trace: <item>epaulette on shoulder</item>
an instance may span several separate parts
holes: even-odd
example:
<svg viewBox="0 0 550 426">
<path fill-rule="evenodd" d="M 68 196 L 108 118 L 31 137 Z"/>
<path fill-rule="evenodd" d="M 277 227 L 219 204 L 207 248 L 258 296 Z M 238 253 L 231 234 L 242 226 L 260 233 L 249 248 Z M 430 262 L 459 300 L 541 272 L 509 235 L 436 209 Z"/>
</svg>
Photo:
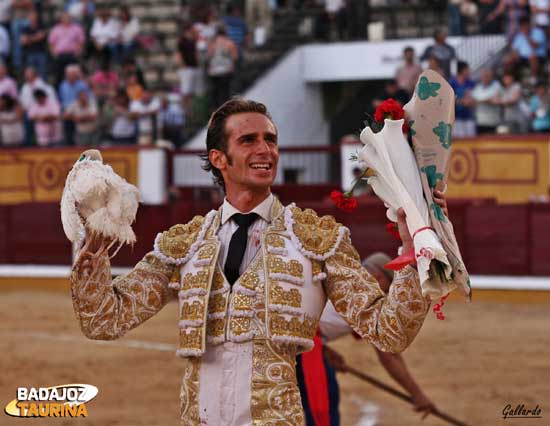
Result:
<svg viewBox="0 0 550 426">
<path fill-rule="evenodd" d="M 319 217 L 316 212 L 310 209 L 300 209 L 294 203 L 286 207 L 285 214 L 285 226 L 290 235 L 292 241 L 299 250 L 307 257 L 314 260 L 323 261 L 335 254 L 337 249 L 345 235 L 349 234 L 349 229 L 336 221 L 333 216 L 328 215 Z"/>
<path fill-rule="evenodd" d="M 191 221 L 186 224 L 179 224 L 172 226 L 169 230 L 159 233 L 155 239 L 154 246 L 154 252 L 157 258 L 166 263 L 180 265 L 184 264 L 191 258 L 198 248 L 203 240 L 207 230 L 211 224 L 216 212 L 212 211 L 204 217 L 202 216 L 195 216 Z"/>
</svg>

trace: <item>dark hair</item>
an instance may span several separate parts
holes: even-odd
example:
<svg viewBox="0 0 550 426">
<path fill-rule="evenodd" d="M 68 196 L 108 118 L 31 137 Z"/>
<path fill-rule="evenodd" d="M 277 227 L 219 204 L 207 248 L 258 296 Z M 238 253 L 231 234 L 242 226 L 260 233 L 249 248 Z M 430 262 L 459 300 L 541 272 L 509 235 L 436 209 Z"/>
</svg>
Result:
<svg viewBox="0 0 550 426">
<path fill-rule="evenodd" d="M 519 26 L 527 24 L 529 25 L 531 21 L 530 20 L 529 16 L 522 16 L 519 20 Z"/>
<path fill-rule="evenodd" d="M 33 97 L 36 99 L 42 98 L 46 98 L 47 96 L 47 94 L 45 90 L 41 89 L 35 89 L 33 92 Z"/>
<path fill-rule="evenodd" d="M 457 66 L 457 74 L 459 74 L 463 72 L 464 70 L 469 68 L 469 64 L 467 62 L 463 61 L 458 61 Z"/>
<path fill-rule="evenodd" d="M 203 160 L 202 169 L 208 172 L 212 172 L 214 183 L 221 186 L 225 190 L 225 183 L 220 170 L 213 166 L 209 159 L 208 154 L 213 149 L 219 150 L 227 155 L 227 137 L 225 125 L 228 118 L 232 115 L 243 113 L 258 113 L 263 115 L 272 120 L 272 119 L 265 105 L 261 103 L 239 97 L 233 97 L 220 106 L 212 115 L 208 123 L 206 139 L 206 145 L 207 153 L 200 156 Z"/>
<path fill-rule="evenodd" d="M 1 95 L 1 98 L 4 103 L 4 108 L 6 111 L 10 111 L 15 107 L 16 103 L 15 99 L 11 96 L 8 94 L 6 93 Z"/>
<path fill-rule="evenodd" d="M 409 52 L 414 52 L 414 48 L 411 46 L 406 46 L 403 51 L 404 53 Z"/>
</svg>

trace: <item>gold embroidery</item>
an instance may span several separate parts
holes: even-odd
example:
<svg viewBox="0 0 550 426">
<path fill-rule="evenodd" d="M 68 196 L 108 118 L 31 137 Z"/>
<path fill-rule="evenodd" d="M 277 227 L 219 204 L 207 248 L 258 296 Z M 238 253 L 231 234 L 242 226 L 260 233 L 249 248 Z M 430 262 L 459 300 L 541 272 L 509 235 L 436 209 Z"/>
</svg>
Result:
<svg viewBox="0 0 550 426">
<path fill-rule="evenodd" d="M 334 247 L 338 240 L 340 229 L 342 225 L 336 222 L 332 216 L 324 216 L 320 218 L 313 210 L 309 209 L 302 210 L 296 206 L 291 209 L 293 218 L 292 231 L 298 239 L 304 249 L 316 255 L 326 256 Z"/>
<path fill-rule="evenodd" d="M 285 262 L 281 257 L 273 255 L 268 255 L 268 270 L 272 273 L 278 273 L 287 274 L 299 278 L 303 278 L 303 265 L 296 260 L 290 260 L 289 262 Z"/>
<path fill-rule="evenodd" d="M 186 291 L 191 289 L 202 288 L 206 289 L 208 284 L 209 273 L 209 269 L 202 269 L 195 274 L 191 273 L 187 273 L 184 277 L 182 281 L 182 290 Z"/>
<path fill-rule="evenodd" d="M 300 308 L 301 307 L 302 297 L 300 293 L 297 289 L 293 288 L 287 291 L 285 291 L 279 284 L 272 283 L 270 290 L 270 303 L 281 305 L 285 305 L 293 307 Z"/>
<path fill-rule="evenodd" d="M 304 426 L 304 419 L 300 395 L 296 380 L 295 361 L 296 353 L 292 348 L 272 345 L 268 340 L 255 340 L 253 350 L 253 365 L 251 391 L 251 413 L 254 426 Z"/>
<path fill-rule="evenodd" d="M 312 275 L 315 276 L 323 272 L 321 262 L 314 260 L 311 261 L 312 267 Z"/>
<path fill-rule="evenodd" d="M 158 248 L 163 255 L 176 259 L 182 259 L 187 255 L 192 244 L 196 241 L 202 226 L 204 223 L 204 217 L 200 216 L 195 216 L 190 222 L 184 225 L 180 224 L 172 226 L 169 230 L 162 233 L 158 241 Z"/>
<path fill-rule="evenodd" d="M 184 329 L 180 329 L 180 349 L 187 349 L 202 350 L 202 328 L 187 327 Z"/>
<path fill-rule="evenodd" d="M 266 238 L 266 243 L 270 246 L 280 248 L 284 248 L 285 244 L 284 240 L 281 236 L 274 234 L 268 234 Z"/>
<path fill-rule="evenodd" d="M 217 313 L 225 312 L 226 308 L 227 296 L 226 294 L 217 294 L 213 296 L 210 296 L 209 301 L 209 306 L 208 311 L 210 314 Z"/>
<path fill-rule="evenodd" d="M 289 321 L 284 316 L 274 313 L 270 313 L 270 329 L 272 334 L 277 335 L 283 335 L 308 339 L 313 339 L 316 333 L 317 321 L 306 315 L 302 321 L 296 317 L 292 317 Z"/>
<path fill-rule="evenodd" d="M 255 290 L 260 281 L 260 280 L 259 276 L 257 272 L 253 270 L 248 270 L 241 276 L 239 280 L 239 284 L 246 288 L 250 290 Z"/>
<path fill-rule="evenodd" d="M 83 332 L 89 338 L 105 340 L 111 340 L 122 336 L 128 331 L 154 315 L 175 295 L 168 287 L 170 279 L 174 274 L 174 266 L 165 264 L 159 261 L 153 253 L 149 253 L 127 274 L 112 280 L 109 258 L 104 254 L 98 259 L 93 259 L 92 253 L 83 253 L 73 267 L 70 279 L 73 306 Z"/>
<path fill-rule="evenodd" d="M 197 257 L 199 260 L 203 260 L 212 258 L 214 255 L 216 250 L 216 246 L 214 245 L 210 244 L 201 248 L 199 252 Z"/>
<path fill-rule="evenodd" d="M 204 306 L 202 302 L 196 300 L 191 303 L 187 302 L 183 303 L 181 311 L 181 320 L 202 320 L 204 317 Z"/>
<path fill-rule="evenodd" d="M 172 283 L 176 283 L 180 284 L 181 280 L 180 268 L 178 267 L 177 266 L 174 270 L 174 272 L 171 277 L 170 282 Z"/>
<path fill-rule="evenodd" d="M 220 290 L 223 288 L 224 280 L 224 278 L 221 272 L 218 267 L 216 267 L 213 278 L 211 291 L 215 291 Z"/>
<path fill-rule="evenodd" d="M 237 293 L 233 295 L 233 308 L 236 310 L 243 310 L 248 311 L 252 309 L 254 298 L 253 296 L 246 295 Z"/>
<path fill-rule="evenodd" d="M 225 319 L 209 319 L 207 323 L 207 335 L 213 337 L 218 337 L 223 335 L 224 334 L 225 326 Z"/>
<path fill-rule="evenodd" d="M 345 237 L 339 247 L 335 255 L 328 258 L 325 264 L 327 273 L 325 287 L 328 295 L 338 313 L 344 317 L 357 333 L 366 338 L 380 349 L 387 352 L 401 352 L 410 344 L 418 332 L 428 310 L 428 303 L 422 295 L 416 272 L 410 268 L 406 268 L 395 274 L 393 283 L 387 296 L 382 292 L 375 279 L 361 266 L 359 256 L 351 244 L 349 237 Z"/>
<path fill-rule="evenodd" d="M 241 335 L 250 331 L 251 322 L 251 318 L 245 317 L 232 317 L 230 321 L 230 325 L 231 329 L 233 335 L 237 336 Z"/>
<path fill-rule="evenodd" d="M 184 359 L 184 369 L 180 394 L 180 412 L 181 426 L 196 426 L 200 424 L 199 407 L 199 374 L 201 362 L 201 358 L 195 357 L 189 357 Z"/>
</svg>

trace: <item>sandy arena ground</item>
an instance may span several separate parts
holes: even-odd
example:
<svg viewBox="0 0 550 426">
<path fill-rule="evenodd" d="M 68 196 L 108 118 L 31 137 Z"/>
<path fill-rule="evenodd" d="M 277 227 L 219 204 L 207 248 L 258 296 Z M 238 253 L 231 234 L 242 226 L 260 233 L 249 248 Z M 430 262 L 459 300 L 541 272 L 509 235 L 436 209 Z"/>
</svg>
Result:
<svg viewBox="0 0 550 426">
<path fill-rule="evenodd" d="M 2 368 L 0 379 L 0 402 L 2 409 L 14 398 L 18 386 L 41 387 L 72 383 L 89 383 L 99 388 L 99 396 L 88 404 L 89 417 L 85 419 L 17 419 L 0 413 L 0 425 L 63 425 L 82 424 L 102 426 L 177 425 L 180 364 L 173 351 L 176 343 L 176 303 L 170 304 L 159 314 L 121 340 L 112 343 L 92 342 L 82 337 L 73 313 L 71 301 L 67 291 L 12 291 L 0 286 L 0 364 Z M 444 309 L 447 319 L 439 322 L 431 313 L 413 346 L 404 353 L 410 369 L 427 394 L 441 409 L 473 426 L 537 426 L 550 425 L 550 292 L 478 292 L 477 300 L 468 306 L 457 299 L 449 299 Z M 447 424 L 433 416 L 423 421 L 405 403 L 347 374 L 339 376 L 342 394 L 342 426 L 433 426 Z M 350 364 L 396 387 L 380 365 L 372 348 L 351 338 L 344 338 L 331 345 L 345 356 Z M 526 408 L 541 407 L 543 419 L 502 420 L 502 410 L 507 405 L 525 404 Z"/>
</svg>

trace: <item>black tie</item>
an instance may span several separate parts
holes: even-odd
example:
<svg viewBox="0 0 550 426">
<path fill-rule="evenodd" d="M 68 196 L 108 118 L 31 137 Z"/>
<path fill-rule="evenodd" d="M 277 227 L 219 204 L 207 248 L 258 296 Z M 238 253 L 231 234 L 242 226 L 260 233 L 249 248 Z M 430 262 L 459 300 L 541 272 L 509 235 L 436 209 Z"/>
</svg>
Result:
<svg viewBox="0 0 550 426">
<path fill-rule="evenodd" d="M 237 213 L 232 216 L 232 218 L 239 226 L 232 236 L 229 246 L 228 253 L 224 269 L 226 277 L 231 285 L 239 278 L 239 269 L 246 249 L 248 238 L 248 229 L 258 217 L 257 213 L 243 214 Z"/>
</svg>

